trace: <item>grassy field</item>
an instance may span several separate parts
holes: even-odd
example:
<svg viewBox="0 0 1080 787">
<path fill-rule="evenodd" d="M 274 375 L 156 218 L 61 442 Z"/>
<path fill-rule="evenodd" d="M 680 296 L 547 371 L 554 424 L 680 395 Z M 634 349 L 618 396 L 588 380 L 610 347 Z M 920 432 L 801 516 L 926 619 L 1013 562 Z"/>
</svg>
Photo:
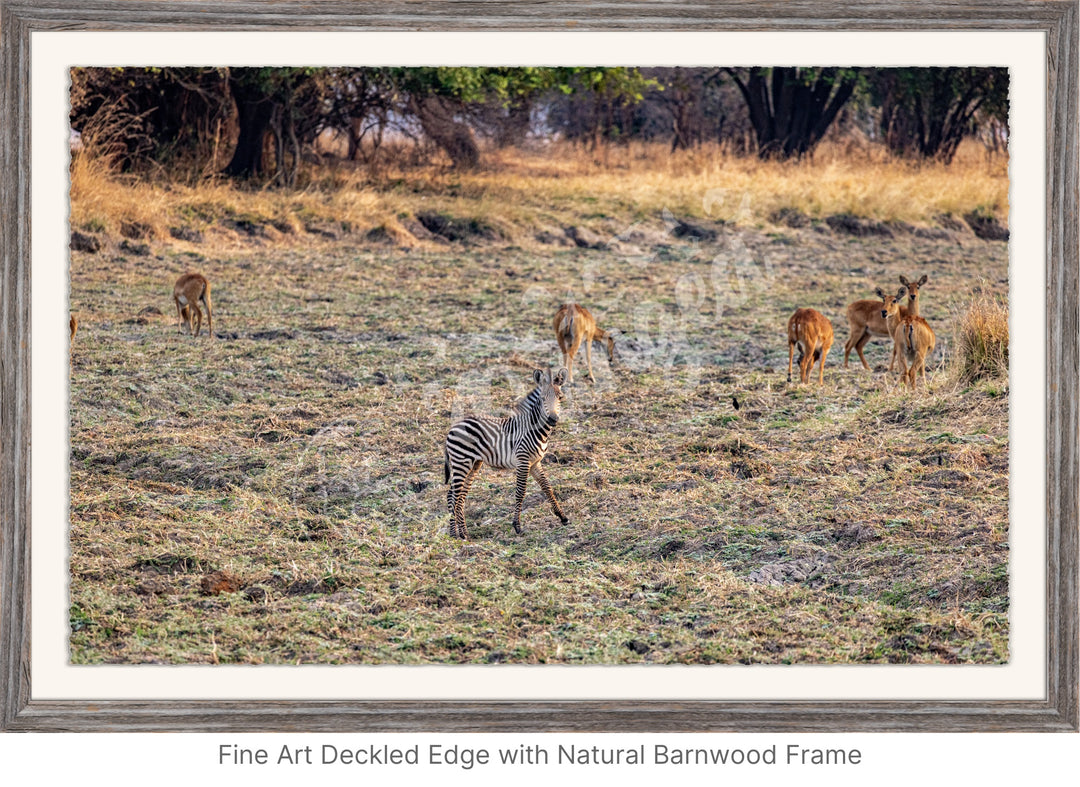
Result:
<svg viewBox="0 0 1080 787">
<path fill-rule="evenodd" d="M 161 239 L 161 231 L 114 232 L 115 215 L 74 225 L 107 239 L 100 251 L 72 253 L 71 308 L 81 319 L 71 362 L 71 658 L 74 663 L 1000 663 L 1008 660 L 1008 380 L 1003 376 L 964 383 L 953 362 L 954 326 L 976 293 L 1007 295 L 1007 244 L 977 238 L 958 220 L 912 225 L 870 214 L 831 221 L 828 211 L 761 209 L 773 217 L 718 221 L 706 214 L 591 203 L 586 190 L 556 211 L 513 204 L 504 218 L 481 198 L 432 237 L 323 225 L 301 228 L 205 217 L 198 237 Z M 467 501 L 468 543 L 449 537 L 441 442 L 453 420 L 468 412 L 504 413 L 525 392 L 532 368 L 560 364 L 550 320 L 558 305 L 571 298 L 592 307 L 602 327 L 620 330 L 613 366 L 597 344 L 592 385 L 580 363 L 544 466 L 571 523 L 560 526 L 537 487 L 530 485 L 519 536 L 510 527 L 514 478 L 485 468 Z M 938 335 L 927 391 L 904 392 L 883 372 L 889 349 L 880 341 L 866 348 L 874 370 L 842 369 L 846 303 L 926 273 L 921 310 Z M 822 387 L 787 384 L 786 320 L 799 305 L 820 309 L 837 331 Z M 170 286 L 186 270 L 200 270 L 213 282 L 215 341 L 178 335 Z M 589 227 L 606 245 L 591 249 L 567 240 L 567 220 Z M 414 226 L 421 194 L 393 214 L 397 226 Z"/>
</svg>

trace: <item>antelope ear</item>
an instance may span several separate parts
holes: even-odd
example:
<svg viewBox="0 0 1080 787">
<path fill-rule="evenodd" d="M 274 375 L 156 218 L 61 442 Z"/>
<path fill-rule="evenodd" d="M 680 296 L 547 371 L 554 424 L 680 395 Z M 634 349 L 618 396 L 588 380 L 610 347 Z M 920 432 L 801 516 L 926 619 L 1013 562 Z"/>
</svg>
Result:
<svg viewBox="0 0 1080 787">
<path fill-rule="evenodd" d="M 538 384 L 542 381 L 543 377 L 543 371 L 539 369 L 534 369 L 533 376 L 534 382 Z"/>
<path fill-rule="evenodd" d="M 907 291 L 906 287 L 901 287 L 898 291 L 896 297 L 897 301 L 901 299 L 906 295 Z"/>
<path fill-rule="evenodd" d="M 928 280 L 928 276 L 924 274 L 919 280 L 918 285 L 922 286 L 926 284 Z"/>
<path fill-rule="evenodd" d="M 563 385 L 567 377 L 568 373 L 565 368 L 561 368 L 553 375 L 553 384 L 557 386 Z"/>
<path fill-rule="evenodd" d="M 909 283 L 905 276 L 901 274 L 899 277 L 899 281 L 906 287 Z"/>
<path fill-rule="evenodd" d="M 879 287 L 875 289 L 875 293 L 883 300 L 885 299 L 885 295 L 883 291 L 880 287 Z"/>
</svg>

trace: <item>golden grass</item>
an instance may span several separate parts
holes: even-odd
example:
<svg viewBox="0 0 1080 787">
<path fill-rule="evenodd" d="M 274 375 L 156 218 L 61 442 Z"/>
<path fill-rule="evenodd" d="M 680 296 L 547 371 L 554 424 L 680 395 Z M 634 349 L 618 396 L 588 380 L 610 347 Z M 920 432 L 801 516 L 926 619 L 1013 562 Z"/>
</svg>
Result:
<svg viewBox="0 0 1080 787">
<path fill-rule="evenodd" d="M 963 147 L 951 166 L 900 161 L 869 148 L 852 152 L 837 144 L 823 145 L 811 161 L 769 162 L 732 155 L 717 146 L 669 154 L 666 144 L 633 144 L 598 155 L 559 143 L 541 151 L 507 150 L 487 152 L 483 169 L 461 173 L 436 164 L 411 169 L 390 165 L 375 174 L 344 161 L 308 167 L 298 191 L 246 187 L 214 176 L 193 185 L 160 172 L 152 178 L 114 174 L 106 159 L 88 152 L 76 155 L 71 166 L 71 219 L 73 228 L 116 234 L 125 222 L 136 222 L 150 228 L 151 237 L 168 238 L 170 228 L 184 226 L 203 231 L 230 219 L 266 222 L 292 235 L 312 221 L 333 221 L 360 233 L 387 226 L 395 228 L 399 219 L 424 211 L 437 211 L 499 227 L 510 241 L 530 237 L 540 223 L 589 223 L 613 219 L 624 222 L 656 217 L 665 209 L 677 216 L 709 218 L 745 226 L 763 226 L 780 209 L 796 210 L 813 220 L 844 213 L 875 220 L 933 224 L 939 214 L 962 215 L 974 211 L 1006 221 L 1008 210 L 1007 160 L 988 160 L 975 143 Z"/>
<path fill-rule="evenodd" d="M 958 367 L 960 380 L 965 383 L 1008 375 L 1009 332 L 1008 317 L 1008 306 L 1004 300 L 986 292 L 980 292 L 955 322 L 956 363 Z"/>
</svg>

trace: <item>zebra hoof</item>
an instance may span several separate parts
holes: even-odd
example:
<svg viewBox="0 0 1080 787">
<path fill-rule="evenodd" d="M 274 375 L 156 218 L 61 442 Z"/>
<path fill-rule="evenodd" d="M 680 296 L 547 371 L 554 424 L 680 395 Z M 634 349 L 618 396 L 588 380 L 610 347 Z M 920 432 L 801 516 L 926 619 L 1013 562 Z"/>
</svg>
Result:
<svg viewBox="0 0 1080 787">
<path fill-rule="evenodd" d="M 570 521 L 568 517 L 564 516 L 561 516 L 560 519 L 562 525 L 568 525 Z"/>
<path fill-rule="evenodd" d="M 515 533 L 520 534 L 522 533 L 522 529 L 520 525 L 520 522 L 515 520 L 512 523 Z"/>
</svg>

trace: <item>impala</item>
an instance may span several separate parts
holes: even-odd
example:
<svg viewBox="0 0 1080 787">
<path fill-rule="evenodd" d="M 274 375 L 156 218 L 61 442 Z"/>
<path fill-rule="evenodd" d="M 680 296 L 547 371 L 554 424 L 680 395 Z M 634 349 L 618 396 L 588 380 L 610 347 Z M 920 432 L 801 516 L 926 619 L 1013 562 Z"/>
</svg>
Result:
<svg viewBox="0 0 1080 787">
<path fill-rule="evenodd" d="M 789 350 L 788 382 L 791 382 L 792 364 L 795 345 L 799 346 L 800 383 L 807 383 L 815 361 L 819 361 L 819 384 L 823 384 L 823 370 L 827 354 L 833 342 L 833 330 L 830 321 L 816 310 L 809 308 L 801 308 L 796 310 L 789 320 L 787 327 Z"/>
<path fill-rule="evenodd" d="M 927 354 L 933 350 L 935 345 L 934 332 L 922 317 L 901 313 L 900 299 L 904 296 L 906 288 L 901 287 L 896 296 L 883 296 L 881 315 L 887 322 L 894 345 L 894 355 L 899 361 L 901 369 L 900 385 L 907 381 L 911 389 L 915 389 L 917 372 L 926 386 L 925 361 Z"/>
<path fill-rule="evenodd" d="M 594 318 L 585 307 L 572 303 L 561 306 L 556 313 L 553 322 L 556 338 L 563 355 L 563 364 L 568 372 L 567 382 L 573 383 L 573 360 L 584 341 L 589 380 L 595 382 L 591 366 L 591 345 L 593 341 L 605 341 L 609 358 L 609 362 L 613 363 L 614 339 L 612 335 L 598 327 Z"/>
<path fill-rule="evenodd" d="M 178 278 L 174 286 L 173 298 L 178 312 L 178 332 L 183 333 L 183 327 L 186 322 L 189 332 L 196 338 L 201 331 L 202 319 L 202 312 L 199 307 L 200 300 L 206 309 L 209 337 L 213 339 L 210 287 L 208 280 L 202 275 L 197 273 L 186 273 Z"/>
<path fill-rule="evenodd" d="M 881 316 L 881 302 L 873 300 L 858 300 L 848 306 L 846 314 L 850 329 L 850 336 L 845 344 L 844 367 L 848 368 L 848 358 L 850 353 L 854 348 L 866 370 L 870 368 L 863 353 L 863 348 L 872 337 L 891 337 L 886 322 Z M 912 282 L 902 275 L 898 278 L 908 292 L 908 305 L 899 307 L 902 315 L 919 315 L 919 305 L 918 300 L 919 288 L 927 283 L 928 277 L 924 275 L 916 281 Z M 895 353 L 890 358 L 889 371 L 893 370 L 895 363 Z M 879 297 L 883 297 L 880 287 L 877 291 Z"/>
</svg>

